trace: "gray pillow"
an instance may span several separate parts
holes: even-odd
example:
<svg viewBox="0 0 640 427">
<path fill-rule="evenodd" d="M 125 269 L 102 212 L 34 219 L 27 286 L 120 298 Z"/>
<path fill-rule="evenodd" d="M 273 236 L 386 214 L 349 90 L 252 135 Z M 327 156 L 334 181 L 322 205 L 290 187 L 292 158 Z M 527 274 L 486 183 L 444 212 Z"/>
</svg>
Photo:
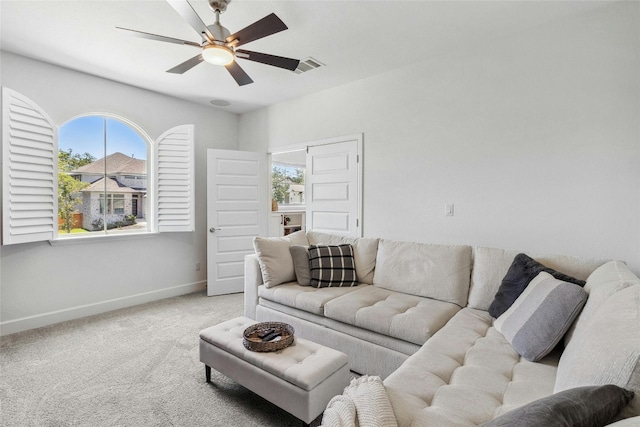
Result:
<svg viewBox="0 0 640 427">
<path fill-rule="evenodd" d="M 295 245 L 289 248 L 293 261 L 296 278 L 299 285 L 306 286 L 311 286 L 311 275 L 309 263 L 309 253 L 307 247 L 303 246 Z"/>
<path fill-rule="evenodd" d="M 529 284 L 522 294 L 518 297 L 511 307 L 495 320 L 494 327 L 501 332 L 519 354 L 527 360 L 532 361 L 538 361 L 552 350 L 562 338 L 580 312 L 587 299 L 588 295 L 580 286 L 562 281 L 545 272 L 540 272 Z"/>
<path fill-rule="evenodd" d="M 612 422 L 633 397 L 634 392 L 614 385 L 605 385 L 603 386 L 590 386 L 574 388 L 548 396 L 506 413 L 480 426 L 480 427 L 597 427 L 604 426 Z"/>
</svg>

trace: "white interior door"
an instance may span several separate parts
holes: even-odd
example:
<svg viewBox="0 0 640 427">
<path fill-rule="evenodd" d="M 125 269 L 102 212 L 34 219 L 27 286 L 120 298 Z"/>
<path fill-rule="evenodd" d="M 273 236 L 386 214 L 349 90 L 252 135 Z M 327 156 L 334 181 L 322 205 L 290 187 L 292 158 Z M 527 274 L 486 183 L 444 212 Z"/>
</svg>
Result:
<svg viewBox="0 0 640 427">
<path fill-rule="evenodd" d="M 267 228 L 265 155 L 260 153 L 225 150 L 209 149 L 207 153 L 207 227 L 208 231 L 207 246 L 207 292 L 209 296 L 243 291 L 244 256 L 254 252 L 252 241 L 255 236 L 266 235 Z"/>
<path fill-rule="evenodd" d="M 308 149 L 305 179 L 306 193 L 306 219 L 307 229 L 346 236 L 357 237 L 362 236 L 360 219 L 361 215 L 362 186 L 361 171 L 362 139 L 360 135 L 356 137 L 337 139 L 321 145 L 310 145 Z"/>
</svg>

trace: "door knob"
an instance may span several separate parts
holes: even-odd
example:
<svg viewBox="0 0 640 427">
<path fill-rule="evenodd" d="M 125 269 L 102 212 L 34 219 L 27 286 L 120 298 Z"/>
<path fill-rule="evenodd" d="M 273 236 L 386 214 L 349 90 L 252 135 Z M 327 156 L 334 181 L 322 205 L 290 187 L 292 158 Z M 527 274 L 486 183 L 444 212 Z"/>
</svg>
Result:
<svg viewBox="0 0 640 427">
<path fill-rule="evenodd" d="M 216 227 L 212 227 L 208 230 L 212 233 L 214 233 L 219 229 L 214 228 Z"/>
</svg>

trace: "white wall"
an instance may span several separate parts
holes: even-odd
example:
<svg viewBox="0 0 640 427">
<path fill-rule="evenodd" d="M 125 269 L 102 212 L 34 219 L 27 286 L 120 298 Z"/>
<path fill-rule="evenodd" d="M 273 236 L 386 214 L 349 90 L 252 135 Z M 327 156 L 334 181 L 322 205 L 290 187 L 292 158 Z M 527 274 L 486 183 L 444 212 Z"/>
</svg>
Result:
<svg viewBox="0 0 640 427">
<path fill-rule="evenodd" d="M 192 291 L 203 287 L 206 279 L 206 148 L 237 149 L 238 116 L 173 98 L 2 52 L 1 57 L 1 84 L 27 96 L 45 110 L 58 125 L 77 115 L 89 113 L 112 113 L 130 119 L 155 139 L 168 129 L 181 124 L 195 123 L 196 229 L 195 233 L 164 233 L 158 236 L 117 241 L 53 246 L 46 242 L 1 247 L 0 325 L 3 334 L 133 304 Z M 194 270 L 197 262 L 202 266 L 200 271 Z"/>
<path fill-rule="evenodd" d="M 489 246 L 599 258 L 615 258 L 627 261 L 636 272 L 640 271 L 640 77 L 639 2 L 617 2 L 585 15 L 568 18 L 467 51 L 460 51 L 416 65 L 242 115 L 240 119 L 240 149 L 266 151 L 266 147 L 290 144 L 364 132 L 364 235 L 404 240 Z M 446 203 L 455 203 L 455 216 L 444 217 Z"/>
</svg>

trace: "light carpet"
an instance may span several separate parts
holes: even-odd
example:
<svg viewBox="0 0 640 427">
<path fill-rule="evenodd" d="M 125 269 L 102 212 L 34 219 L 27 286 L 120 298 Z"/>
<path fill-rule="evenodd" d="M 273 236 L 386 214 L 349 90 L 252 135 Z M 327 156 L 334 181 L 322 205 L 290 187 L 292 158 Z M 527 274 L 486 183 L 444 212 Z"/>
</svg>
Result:
<svg viewBox="0 0 640 427">
<path fill-rule="evenodd" d="M 212 384 L 205 383 L 204 365 L 199 361 L 198 344 L 200 330 L 242 314 L 243 304 L 242 294 L 208 297 L 199 292 L 10 335 L 0 338 L 0 426 L 299 426 L 301 421 L 212 369 Z M 320 424 L 320 416 L 312 425 Z"/>
</svg>

